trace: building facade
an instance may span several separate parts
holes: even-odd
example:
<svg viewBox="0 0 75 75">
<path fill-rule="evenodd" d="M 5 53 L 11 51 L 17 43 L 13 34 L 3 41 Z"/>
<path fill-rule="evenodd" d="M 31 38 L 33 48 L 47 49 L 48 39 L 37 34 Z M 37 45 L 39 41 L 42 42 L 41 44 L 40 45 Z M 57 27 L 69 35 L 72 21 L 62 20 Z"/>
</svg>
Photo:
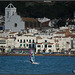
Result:
<svg viewBox="0 0 75 75">
<path fill-rule="evenodd" d="M 22 19 L 18 14 L 17 16 L 16 9 L 11 3 L 5 8 L 5 30 L 10 30 L 14 32 L 20 32 L 20 31 L 25 29 L 25 21 L 24 23 Z"/>
</svg>

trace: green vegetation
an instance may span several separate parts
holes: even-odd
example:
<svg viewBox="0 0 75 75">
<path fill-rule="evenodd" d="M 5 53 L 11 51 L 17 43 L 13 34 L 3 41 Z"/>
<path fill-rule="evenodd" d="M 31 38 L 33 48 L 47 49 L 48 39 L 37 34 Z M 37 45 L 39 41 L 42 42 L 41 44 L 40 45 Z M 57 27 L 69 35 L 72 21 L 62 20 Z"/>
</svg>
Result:
<svg viewBox="0 0 75 75">
<path fill-rule="evenodd" d="M 64 18 L 65 19 L 69 17 L 69 18 L 73 18 L 73 13 L 75 10 L 75 1 L 65 1 L 61 2 L 63 1 L 58 1 L 49 3 L 39 2 L 32 2 L 18 1 L 0 1 L 0 14 L 4 15 L 5 11 L 5 7 L 10 3 L 12 3 L 17 9 L 18 14 L 22 15 L 20 16 L 31 17 L 37 18 L 40 17 L 47 17 L 51 19 L 56 18 L 62 18 L 63 19 Z"/>
</svg>

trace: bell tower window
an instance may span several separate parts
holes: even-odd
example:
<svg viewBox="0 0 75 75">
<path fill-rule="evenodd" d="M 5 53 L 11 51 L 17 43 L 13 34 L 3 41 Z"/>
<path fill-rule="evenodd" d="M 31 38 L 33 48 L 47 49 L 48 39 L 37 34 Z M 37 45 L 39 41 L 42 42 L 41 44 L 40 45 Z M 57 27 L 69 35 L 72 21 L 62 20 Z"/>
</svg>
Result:
<svg viewBox="0 0 75 75">
<path fill-rule="evenodd" d="M 7 18 L 9 18 L 9 11 L 7 11 Z"/>
<path fill-rule="evenodd" d="M 14 15 L 14 11 L 13 14 L 11 15 Z"/>
</svg>

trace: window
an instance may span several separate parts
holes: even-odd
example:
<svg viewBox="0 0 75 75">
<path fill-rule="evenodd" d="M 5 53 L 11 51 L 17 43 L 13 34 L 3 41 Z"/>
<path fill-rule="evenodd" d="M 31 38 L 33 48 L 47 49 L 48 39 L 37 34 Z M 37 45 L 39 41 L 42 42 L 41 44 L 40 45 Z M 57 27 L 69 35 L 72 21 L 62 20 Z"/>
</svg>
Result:
<svg viewBox="0 0 75 75">
<path fill-rule="evenodd" d="M 47 40 L 44 41 L 47 42 Z"/>
<path fill-rule="evenodd" d="M 20 40 L 20 43 L 22 43 L 22 40 Z"/>
<path fill-rule="evenodd" d="M 40 47 L 40 45 L 36 46 L 39 47 Z"/>
<path fill-rule="evenodd" d="M 27 41 L 28 43 L 28 40 Z"/>
<path fill-rule="evenodd" d="M 31 48 L 31 44 L 29 44 L 29 48 Z"/>
<path fill-rule="evenodd" d="M 6 44 L 6 41 L 4 40 L 0 40 L 0 44 Z"/>
<path fill-rule="evenodd" d="M 14 15 L 14 11 L 13 14 L 11 15 Z"/>
<path fill-rule="evenodd" d="M 48 45 L 48 47 L 53 47 L 50 45 Z"/>
<path fill-rule="evenodd" d="M 0 30 L 3 30 L 3 27 L 0 27 Z"/>
<path fill-rule="evenodd" d="M 22 47 L 22 44 L 20 44 L 20 47 Z"/>
<path fill-rule="evenodd" d="M 34 44 L 34 39 L 33 42 Z"/>
<path fill-rule="evenodd" d="M 34 49 L 34 44 L 32 46 Z"/>
<path fill-rule="evenodd" d="M 19 38 L 17 41 L 19 42 Z"/>
<path fill-rule="evenodd" d="M 16 24 L 15 22 L 14 27 L 17 27 L 17 23 Z"/>
<path fill-rule="evenodd" d="M 47 48 L 47 44 L 46 43 L 45 48 Z"/>
<path fill-rule="evenodd" d="M 9 10 L 7 13 L 7 18 L 9 18 Z"/>
<path fill-rule="evenodd" d="M 28 48 L 28 43 L 27 46 Z"/>
<path fill-rule="evenodd" d="M 25 39 L 24 42 L 25 44 Z"/>
<path fill-rule="evenodd" d="M 24 46 L 25 48 L 25 43 Z"/>
</svg>

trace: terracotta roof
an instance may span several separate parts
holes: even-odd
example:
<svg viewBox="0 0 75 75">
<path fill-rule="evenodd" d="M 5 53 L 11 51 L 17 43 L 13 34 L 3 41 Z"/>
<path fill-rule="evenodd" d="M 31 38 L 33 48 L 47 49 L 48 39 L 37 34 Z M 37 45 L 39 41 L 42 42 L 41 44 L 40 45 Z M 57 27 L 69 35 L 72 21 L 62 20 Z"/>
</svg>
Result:
<svg viewBox="0 0 75 75">
<path fill-rule="evenodd" d="M 16 32 L 11 32 L 8 34 L 14 34 L 18 32 Z"/>
<path fill-rule="evenodd" d="M 61 38 L 61 36 L 56 36 L 53 38 Z"/>
<path fill-rule="evenodd" d="M 1 38 L 6 38 L 4 37 L 0 37 Z"/>
<path fill-rule="evenodd" d="M 54 41 L 57 42 L 59 41 L 55 39 Z"/>
<path fill-rule="evenodd" d="M 0 33 L 4 33 L 2 32 L 0 32 Z"/>
<path fill-rule="evenodd" d="M 38 44 L 43 44 L 41 43 L 35 43 Z"/>
<path fill-rule="evenodd" d="M 25 21 L 38 21 L 38 19 L 31 18 L 27 17 L 22 17 L 22 20 Z"/>
<path fill-rule="evenodd" d="M 57 42 L 56 45 L 59 45 Z"/>
<path fill-rule="evenodd" d="M 67 38 L 71 36 L 69 35 L 68 36 L 64 36 L 61 38 Z"/>
<path fill-rule="evenodd" d="M 75 35 L 70 34 L 72 35 L 70 35 L 71 38 L 75 37 Z"/>
<path fill-rule="evenodd" d="M 57 32 L 54 34 L 65 34 L 65 32 Z"/>
<path fill-rule="evenodd" d="M 54 44 L 49 42 L 48 42 L 48 44 Z"/>
<path fill-rule="evenodd" d="M 23 35 L 26 36 L 33 36 L 31 35 Z"/>
<path fill-rule="evenodd" d="M 9 38 L 5 38 L 3 39 L 7 39 Z"/>
<path fill-rule="evenodd" d="M 38 39 L 43 39 L 39 36 L 35 37 Z"/>
<path fill-rule="evenodd" d="M 10 37 L 10 39 L 16 39 L 16 37 Z"/>
</svg>

